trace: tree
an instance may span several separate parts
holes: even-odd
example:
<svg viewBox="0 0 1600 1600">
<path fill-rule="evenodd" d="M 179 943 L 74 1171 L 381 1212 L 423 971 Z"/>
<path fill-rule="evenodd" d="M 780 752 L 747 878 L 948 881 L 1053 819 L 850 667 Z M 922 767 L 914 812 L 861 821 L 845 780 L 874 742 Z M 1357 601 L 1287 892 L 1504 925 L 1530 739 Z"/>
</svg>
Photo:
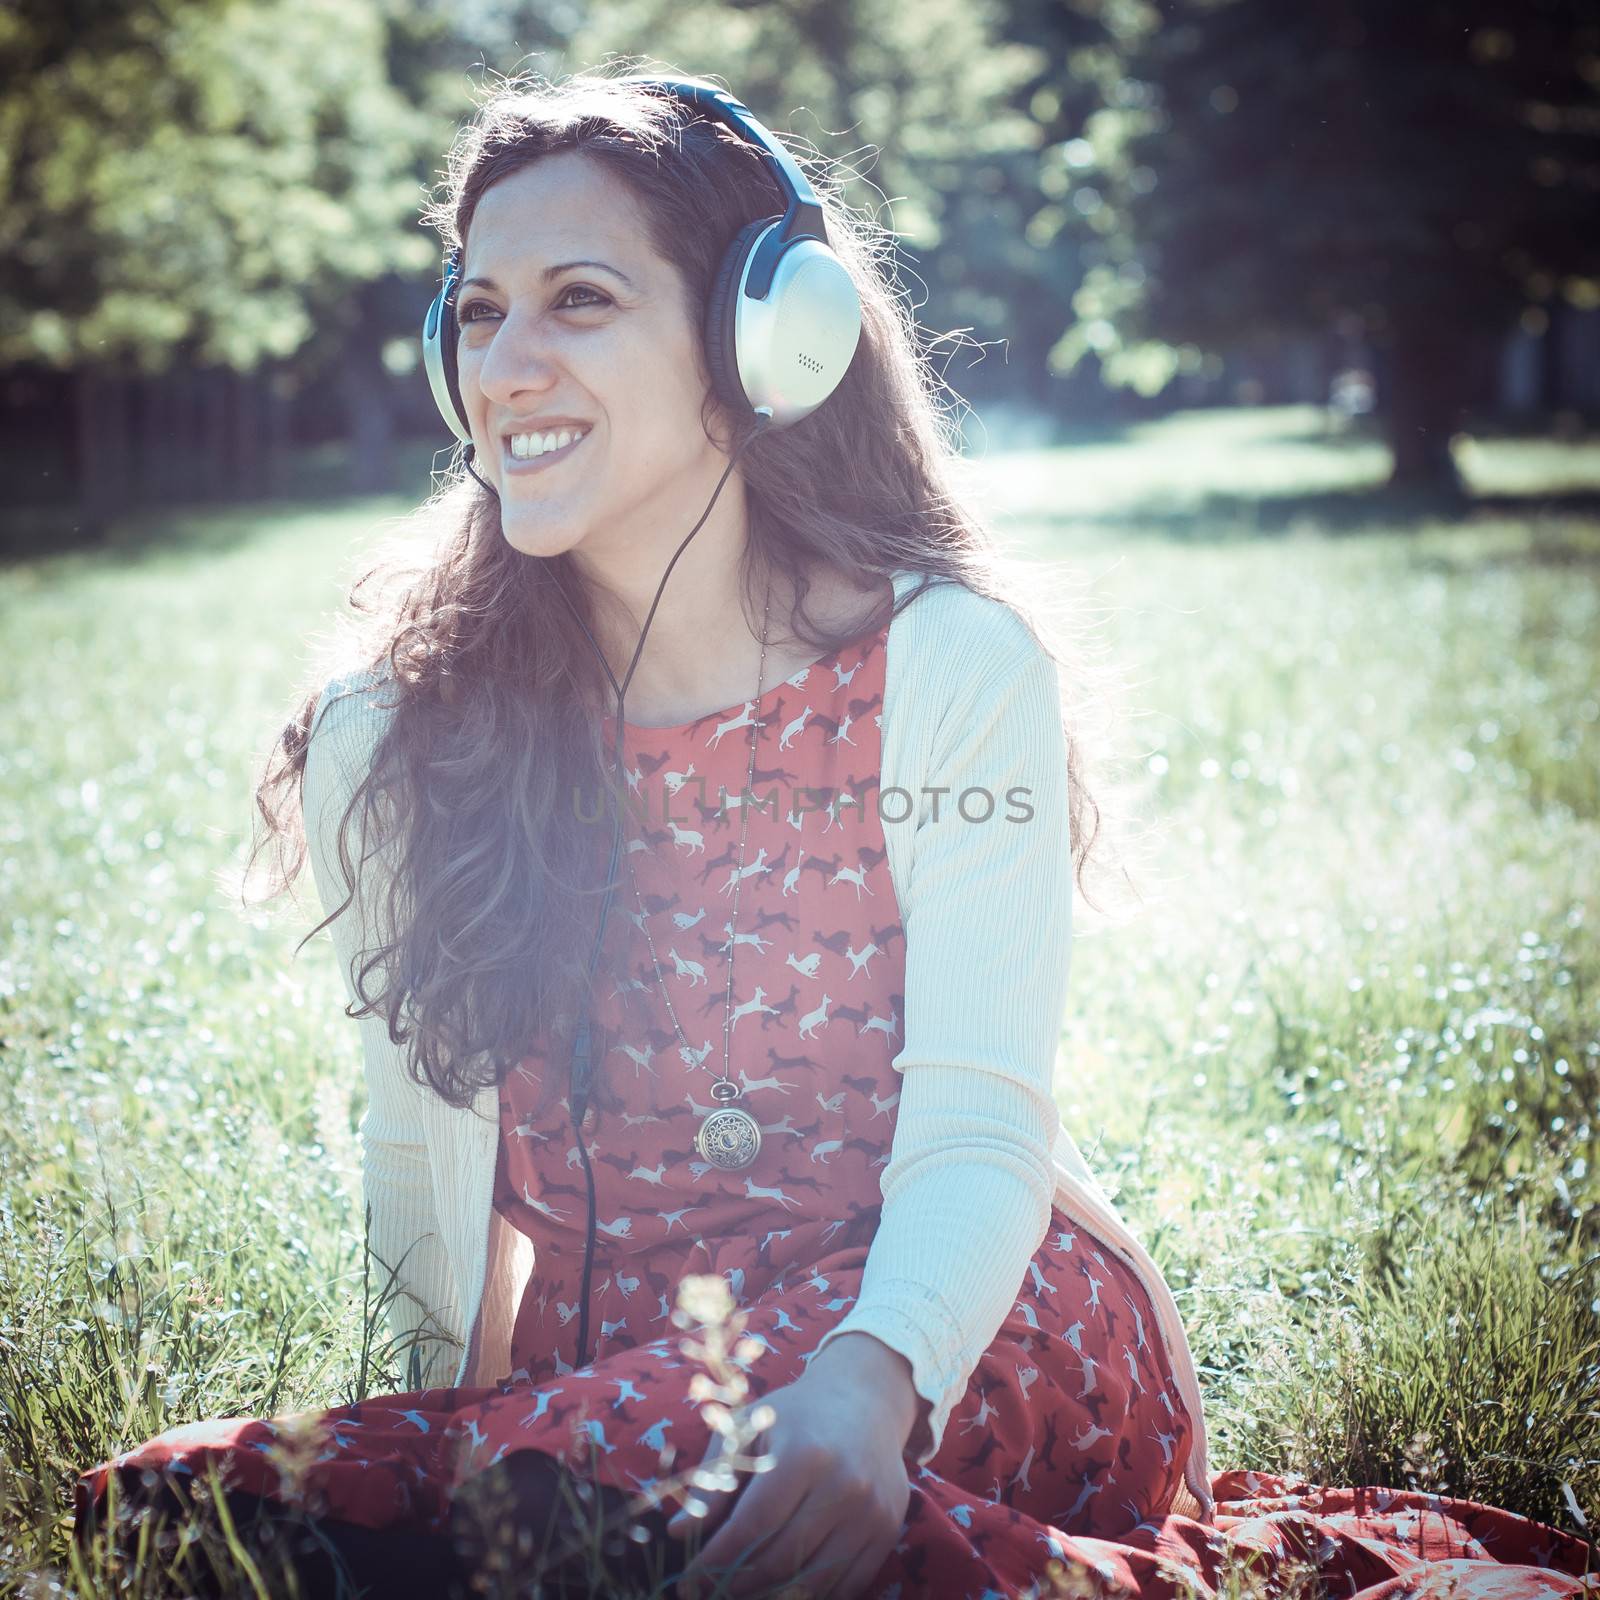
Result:
<svg viewBox="0 0 1600 1600">
<path fill-rule="evenodd" d="M 1039 409 L 1063 411 L 1062 374 L 1049 364 L 1050 350 L 1073 319 L 1072 297 L 1084 270 L 1085 234 L 1072 225 L 1068 173 L 1074 138 L 1100 103 L 1103 70 L 1116 61 L 1102 24 L 1054 0 L 1010 0 L 1003 15 L 1008 55 L 1025 65 L 1006 96 L 1008 121 L 1025 131 L 1005 149 L 991 135 L 997 119 L 961 132 L 970 142 L 973 158 L 944 195 L 940 275 L 963 286 L 958 304 L 981 330 L 987 322 L 1004 329 L 1004 349 L 987 379 L 993 391 L 1019 393 Z M 1100 409 L 1105 398 L 1095 373 L 1085 373 L 1080 403 Z"/>
<path fill-rule="evenodd" d="M 0 306 L 0 363 L 33 361 L 64 369 L 119 368 L 153 374 L 194 362 L 245 370 L 320 342 L 336 348 L 355 320 L 367 284 L 434 265 L 437 251 L 417 226 L 422 183 L 449 129 L 389 81 L 391 21 L 379 7 L 332 0 L 142 0 L 126 6 L 83 0 L 20 0 L 0 20 Z M 79 469 L 92 505 L 99 463 L 121 456 L 115 447 L 82 451 Z M 84 415 L 79 434 L 99 438 L 108 418 Z"/>
<path fill-rule="evenodd" d="M 1039 130 L 1019 98 L 1022 84 L 1038 81 L 1048 62 L 1039 46 L 1002 37 L 1008 17 L 999 0 L 925 0 L 913 7 L 877 0 L 616 0 L 589 13 L 560 68 L 598 63 L 611 54 L 654 57 L 694 76 L 719 75 L 756 116 L 804 154 L 809 144 L 838 169 L 844 199 L 900 235 L 895 266 L 921 320 L 938 326 L 990 324 L 997 334 L 1014 333 L 1008 296 L 1032 265 L 998 260 L 996 225 L 1019 240 L 1024 219 L 996 212 L 1006 204 L 997 187 L 1001 166 L 1012 161 L 1032 163 Z"/>
<path fill-rule="evenodd" d="M 1120 66 L 1086 132 L 1092 159 L 1072 181 L 1094 192 L 1082 214 L 1100 242 L 1057 357 L 1067 366 L 1094 349 L 1115 381 L 1156 381 L 1204 349 L 1218 351 L 1334 326 L 1360 333 L 1379 352 L 1387 382 L 1379 400 L 1393 457 L 1393 484 L 1459 491 L 1449 440 L 1456 430 L 1475 339 L 1504 329 L 1532 302 L 1597 303 L 1600 285 L 1600 19 L 1584 0 L 1487 0 L 1331 0 L 1324 5 L 1286 6 L 1268 0 L 1074 0 L 1102 21 L 1119 48 Z"/>
</svg>

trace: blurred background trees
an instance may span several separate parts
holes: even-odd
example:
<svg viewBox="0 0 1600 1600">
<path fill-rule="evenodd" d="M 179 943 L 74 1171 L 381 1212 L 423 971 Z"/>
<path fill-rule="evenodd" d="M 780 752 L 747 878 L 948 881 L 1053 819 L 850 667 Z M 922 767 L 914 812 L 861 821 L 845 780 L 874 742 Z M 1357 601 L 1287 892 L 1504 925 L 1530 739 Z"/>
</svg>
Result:
<svg viewBox="0 0 1600 1600">
<path fill-rule="evenodd" d="M 930 0 L 909 9 L 880 0 L 623 0 L 586 8 L 560 0 L 17 0 L 0 14 L 0 454 L 8 473 L 8 527 L 88 540 L 129 506 L 411 485 L 418 462 L 449 446 L 420 370 L 419 321 L 438 281 L 439 247 L 418 212 L 486 75 L 530 69 L 555 77 L 620 53 L 721 77 L 770 125 L 853 174 L 845 193 L 899 232 L 898 264 L 941 371 L 984 418 L 989 438 L 1042 442 L 1187 406 L 1307 400 L 1387 441 L 1394 485 L 1449 497 L 1463 492 L 1450 441 L 1469 427 L 1584 428 L 1600 406 L 1600 17 L 1578 0 L 1339 0 L 1288 8 L 1263 0 Z"/>
<path fill-rule="evenodd" d="M 1087 275 L 1077 323 L 1063 341 L 1068 359 L 1089 348 L 1129 358 L 1161 381 L 1205 352 L 1268 353 L 1289 341 L 1311 339 L 1323 364 L 1337 360 L 1341 344 L 1371 351 L 1396 483 L 1455 488 L 1449 441 L 1472 408 L 1495 404 L 1494 366 L 1509 328 L 1543 332 L 1541 400 L 1595 402 L 1596 308 L 1600 306 L 1600 11 L 1561 0 L 1457 0 L 1399 6 L 1367 0 L 1284 7 L 1273 0 L 1187 0 L 1155 9 L 1102 0 L 1092 8 L 1116 43 L 1114 73 L 1088 131 L 1093 208 L 1106 247 Z M 1579 349 L 1561 337 L 1573 312 L 1589 312 L 1588 384 L 1566 383 L 1558 365 Z"/>
</svg>

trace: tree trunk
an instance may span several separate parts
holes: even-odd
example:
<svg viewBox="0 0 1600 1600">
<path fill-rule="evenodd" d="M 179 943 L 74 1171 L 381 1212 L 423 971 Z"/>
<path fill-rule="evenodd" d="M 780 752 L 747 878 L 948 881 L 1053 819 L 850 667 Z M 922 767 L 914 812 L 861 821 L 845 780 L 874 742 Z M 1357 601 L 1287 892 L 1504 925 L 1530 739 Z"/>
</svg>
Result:
<svg viewBox="0 0 1600 1600">
<path fill-rule="evenodd" d="M 231 440 L 230 455 L 234 465 L 234 493 L 237 499 L 252 501 L 261 498 L 266 492 L 266 474 L 263 432 L 263 381 L 260 369 L 244 373 L 230 368 L 231 402 L 230 410 Z"/>
<path fill-rule="evenodd" d="M 1549 418 L 1567 403 L 1564 341 L 1565 323 L 1563 299 L 1557 297 L 1549 303 L 1547 311 L 1547 326 L 1537 342 L 1539 382 L 1539 403 L 1542 413 Z"/>
<path fill-rule="evenodd" d="M 288 390 L 289 374 L 284 363 L 272 362 L 261 368 L 262 386 L 260 392 L 262 428 L 265 443 L 264 488 L 267 496 L 272 499 L 285 492 L 291 485 L 292 403 Z"/>
<path fill-rule="evenodd" d="M 72 377 L 75 418 L 72 466 L 85 538 L 99 539 L 111 521 L 126 510 L 132 497 L 131 444 L 128 423 L 128 392 L 131 381 L 97 366 L 81 367 Z"/>
<path fill-rule="evenodd" d="M 339 369 L 339 384 L 346 415 L 345 435 L 350 447 L 348 487 L 355 493 L 386 492 L 393 488 L 392 451 L 395 432 L 389 406 L 390 382 L 377 345 L 363 338 L 359 329 L 352 335 Z"/>
<path fill-rule="evenodd" d="M 203 369 L 197 374 L 201 407 L 198 423 L 198 467 L 205 499 L 213 504 L 234 499 L 233 469 L 228 454 L 227 404 L 229 395 L 228 368 L 211 366 Z"/>
<path fill-rule="evenodd" d="M 1389 488 L 1430 493 L 1452 499 L 1465 497 L 1466 490 L 1450 450 L 1450 438 L 1459 430 L 1470 365 L 1467 339 L 1430 326 L 1406 325 L 1404 319 L 1417 314 L 1402 312 L 1395 319 L 1400 325 L 1388 344 L 1388 393 L 1378 396 L 1393 460 Z"/>
<path fill-rule="evenodd" d="M 170 422 L 170 392 L 167 374 L 141 373 L 139 379 L 139 403 L 136 415 L 136 457 L 137 481 L 134 493 L 137 505 L 146 507 L 163 502 L 169 491 L 169 470 L 172 444 Z"/>
</svg>

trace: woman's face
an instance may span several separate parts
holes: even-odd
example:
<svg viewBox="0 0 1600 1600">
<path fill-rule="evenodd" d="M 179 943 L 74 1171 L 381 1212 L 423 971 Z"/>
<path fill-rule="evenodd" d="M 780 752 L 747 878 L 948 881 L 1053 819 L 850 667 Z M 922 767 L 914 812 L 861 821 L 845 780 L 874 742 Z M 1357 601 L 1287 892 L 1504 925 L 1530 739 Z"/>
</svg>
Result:
<svg viewBox="0 0 1600 1600">
<path fill-rule="evenodd" d="M 476 448 L 474 466 L 499 493 L 504 536 L 514 548 L 531 555 L 550 557 L 581 546 L 593 556 L 630 554 L 675 546 L 703 512 L 727 459 L 706 436 L 701 420 L 706 385 L 699 372 L 699 328 L 691 323 L 680 271 L 651 248 L 633 193 L 601 165 L 575 152 L 561 152 L 510 174 L 484 191 L 470 222 L 457 301 L 459 382 Z M 510 434 L 586 430 L 585 438 L 549 457 L 516 458 Z"/>
</svg>

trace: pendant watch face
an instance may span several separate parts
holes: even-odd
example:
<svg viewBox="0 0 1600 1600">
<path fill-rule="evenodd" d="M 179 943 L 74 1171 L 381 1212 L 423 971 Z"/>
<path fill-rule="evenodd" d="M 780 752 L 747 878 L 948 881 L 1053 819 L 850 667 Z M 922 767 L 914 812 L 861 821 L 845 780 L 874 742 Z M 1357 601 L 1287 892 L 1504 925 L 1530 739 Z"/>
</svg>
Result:
<svg viewBox="0 0 1600 1600">
<path fill-rule="evenodd" d="M 751 1116 L 741 1109 L 726 1107 L 710 1113 L 701 1124 L 696 1134 L 696 1146 L 703 1158 L 721 1169 L 738 1170 L 752 1164 L 759 1150 L 761 1139 L 759 1126 Z"/>
</svg>

